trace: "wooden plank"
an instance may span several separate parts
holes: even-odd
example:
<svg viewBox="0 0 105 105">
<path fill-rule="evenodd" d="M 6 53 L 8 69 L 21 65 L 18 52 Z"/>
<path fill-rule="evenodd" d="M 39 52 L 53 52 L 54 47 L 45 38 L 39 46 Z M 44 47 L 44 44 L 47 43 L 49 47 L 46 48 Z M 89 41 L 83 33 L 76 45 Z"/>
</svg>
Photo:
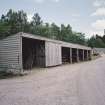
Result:
<svg viewBox="0 0 105 105">
<path fill-rule="evenodd" d="M 21 65 L 20 60 L 21 62 L 20 53 L 21 53 L 20 50 L 20 35 L 19 34 L 15 34 L 17 35 L 10 36 L 2 40 L 0 40 L 0 66 L 7 68 L 11 68 L 12 70 L 12 68 L 21 69 Z"/>
<path fill-rule="evenodd" d="M 72 48 L 70 48 L 70 63 L 72 63 Z"/>
<path fill-rule="evenodd" d="M 61 48 L 60 44 L 58 44 L 50 42 L 45 42 L 45 46 L 46 54 L 45 53 L 46 57 L 46 66 L 54 66 L 62 64 L 61 63 Z"/>
</svg>

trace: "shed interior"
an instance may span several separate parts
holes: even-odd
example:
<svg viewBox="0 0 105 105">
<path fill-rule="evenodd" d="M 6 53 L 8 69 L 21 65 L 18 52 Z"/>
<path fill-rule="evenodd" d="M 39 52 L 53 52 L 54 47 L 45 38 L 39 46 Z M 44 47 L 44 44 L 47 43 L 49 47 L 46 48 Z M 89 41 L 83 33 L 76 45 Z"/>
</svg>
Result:
<svg viewBox="0 0 105 105">
<path fill-rule="evenodd" d="M 72 48 L 72 63 L 78 62 L 77 61 L 77 56 L 78 58 L 77 53 L 77 49 L 76 48 Z"/>
<path fill-rule="evenodd" d="M 84 50 L 84 59 L 85 61 L 88 60 L 88 51 L 86 50 Z"/>
<path fill-rule="evenodd" d="M 91 60 L 91 52 L 92 51 L 88 50 L 88 60 Z"/>
<path fill-rule="evenodd" d="M 67 47 L 63 47 L 61 48 L 62 52 L 62 61 L 63 65 L 65 63 L 70 63 L 70 48 Z"/>
<path fill-rule="evenodd" d="M 84 59 L 83 53 L 84 53 L 82 49 L 77 50 L 79 51 L 79 61 L 83 61 Z"/>
<path fill-rule="evenodd" d="M 25 38 L 23 36 L 22 41 L 22 51 L 23 65 L 23 69 L 26 70 L 33 69 L 31 68 L 38 67 L 45 67 L 45 41 L 35 40 L 37 39 Z"/>
</svg>

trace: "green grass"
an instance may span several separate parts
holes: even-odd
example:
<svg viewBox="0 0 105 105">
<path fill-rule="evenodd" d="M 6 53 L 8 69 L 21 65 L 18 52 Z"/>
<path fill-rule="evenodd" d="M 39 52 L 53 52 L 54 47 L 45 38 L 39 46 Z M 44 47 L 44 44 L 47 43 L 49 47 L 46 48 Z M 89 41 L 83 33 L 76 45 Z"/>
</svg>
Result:
<svg viewBox="0 0 105 105">
<path fill-rule="evenodd" d="M 8 73 L 4 71 L 0 71 L 0 79 L 13 78 L 15 75 L 12 73 Z"/>
</svg>

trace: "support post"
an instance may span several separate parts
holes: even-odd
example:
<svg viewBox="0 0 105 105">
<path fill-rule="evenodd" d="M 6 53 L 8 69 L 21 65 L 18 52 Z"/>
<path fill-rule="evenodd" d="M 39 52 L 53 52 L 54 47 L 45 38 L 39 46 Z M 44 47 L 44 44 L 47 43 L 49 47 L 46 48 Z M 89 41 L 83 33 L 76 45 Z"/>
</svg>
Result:
<svg viewBox="0 0 105 105">
<path fill-rule="evenodd" d="M 24 72 L 23 67 L 23 56 L 22 51 L 23 53 L 22 46 L 23 48 L 22 43 L 23 43 L 22 40 L 22 33 L 19 34 L 20 40 L 20 56 L 19 54 L 20 65 L 21 69 L 20 67 L 20 74 L 22 74 Z"/>
<path fill-rule="evenodd" d="M 90 54 L 89 52 L 89 60 L 92 60 L 92 52 L 93 51 L 89 50 Z"/>
<path fill-rule="evenodd" d="M 70 63 L 72 63 L 72 48 L 70 48 Z"/>
<path fill-rule="evenodd" d="M 88 50 L 86 50 L 86 59 L 88 62 Z"/>
<path fill-rule="evenodd" d="M 77 62 L 79 62 L 79 49 L 77 49 Z"/>
<path fill-rule="evenodd" d="M 85 60 L 84 53 L 84 48 L 83 51 L 83 62 Z"/>
<path fill-rule="evenodd" d="M 88 61 L 90 58 L 90 53 L 88 49 Z"/>
</svg>

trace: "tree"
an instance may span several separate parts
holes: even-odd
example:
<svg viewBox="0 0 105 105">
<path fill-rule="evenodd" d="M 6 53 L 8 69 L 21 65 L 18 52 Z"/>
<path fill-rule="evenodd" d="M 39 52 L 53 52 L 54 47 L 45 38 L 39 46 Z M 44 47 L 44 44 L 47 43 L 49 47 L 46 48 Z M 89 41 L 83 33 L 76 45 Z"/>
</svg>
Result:
<svg viewBox="0 0 105 105">
<path fill-rule="evenodd" d="M 101 38 L 101 36 L 100 38 L 97 34 L 96 36 L 92 36 L 88 41 L 88 46 L 92 47 L 92 48 L 96 47 L 97 48 L 105 48 L 105 44 Z"/>
<path fill-rule="evenodd" d="M 72 33 L 72 29 L 70 25 L 69 24 L 66 26 L 62 24 L 61 25 L 61 40 L 69 42 L 71 41 L 71 38 L 73 34 Z"/>
<path fill-rule="evenodd" d="M 33 17 L 32 18 L 32 22 L 30 23 L 34 26 L 38 26 L 41 25 L 43 21 L 42 22 L 41 18 L 38 13 L 35 13 Z"/>
<path fill-rule="evenodd" d="M 41 28 L 41 35 L 45 36 L 46 37 L 50 38 L 50 27 L 49 23 L 47 23 L 43 24 L 43 26 Z"/>
<path fill-rule="evenodd" d="M 27 16 L 25 12 L 21 10 L 22 11 L 14 12 L 11 8 L 7 13 L 6 15 L 2 15 L 0 21 L 0 31 L 1 37 L 11 35 L 21 31 L 25 32 L 23 31 L 27 30 L 25 29 L 27 25 Z"/>
<path fill-rule="evenodd" d="M 17 11 L 13 11 L 11 8 L 6 14 L 5 16 L 4 13 L 1 17 L 0 22 L 0 38 L 4 38 L 5 37 L 16 33 L 21 31 L 34 34 L 37 35 L 38 35 L 50 38 L 64 41 L 68 42 L 81 44 L 86 45 L 86 43 L 85 34 L 81 33 L 79 33 L 72 31 L 72 27 L 68 24 L 68 25 L 61 24 L 61 26 L 60 27 L 54 23 L 51 24 L 47 23 L 43 23 L 42 19 L 41 18 L 38 13 L 35 13 L 33 17 L 31 22 L 28 22 L 27 19 L 27 15 L 23 10 Z M 94 40 L 95 43 L 96 41 L 101 45 L 99 46 L 104 46 L 104 43 L 102 42 L 105 42 L 105 36 L 101 37 L 99 37 L 98 34 Z M 88 42 L 89 45 L 94 45 L 90 43 L 92 42 L 90 41 L 93 39 L 89 39 Z"/>
<path fill-rule="evenodd" d="M 60 28 L 54 23 L 52 23 L 50 28 L 49 35 L 50 33 L 50 38 L 55 39 L 59 39 Z"/>
<path fill-rule="evenodd" d="M 80 32 L 79 33 L 75 33 L 76 37 L 75 36 L 76 42 L 74 43 L 83 44 L 81 45 L 86 45 L 85 34 L 84 34 Z"/>
<path fill-rule="evenodd" d="M 10 35 L 10 26 L 8 25 L 8 21 L 6 16 L 4 14 L 1 16 L 0 23 L 0 38 L 3 38 Z"/>
<path fill-rule="evenodd" d="M 31 27 L 30 25 L 31 29 L 31 32 L 34 34 L 41 35 L 42 27 L 42 23 L 43 23 L 41 19 L 41 18 L 38 13 L 35 13 L 33 17 L 32 18 L 31 25 L 30 23 Z"/>
<path fill-rule="evenodd" d="M 105 44 L 105 34 L 102 38 L 102 39 Z"/>
<path fill-rule="evenodd" d="M 25 31 L 27 29 L 25 29 L 28 24 L 27 19 L 27 14 L 23 11 L 18 11 L 17 20 L 17 26 L 19 26 L 18 29 L 19 27 L 19 31 Z"/>
</svg>

